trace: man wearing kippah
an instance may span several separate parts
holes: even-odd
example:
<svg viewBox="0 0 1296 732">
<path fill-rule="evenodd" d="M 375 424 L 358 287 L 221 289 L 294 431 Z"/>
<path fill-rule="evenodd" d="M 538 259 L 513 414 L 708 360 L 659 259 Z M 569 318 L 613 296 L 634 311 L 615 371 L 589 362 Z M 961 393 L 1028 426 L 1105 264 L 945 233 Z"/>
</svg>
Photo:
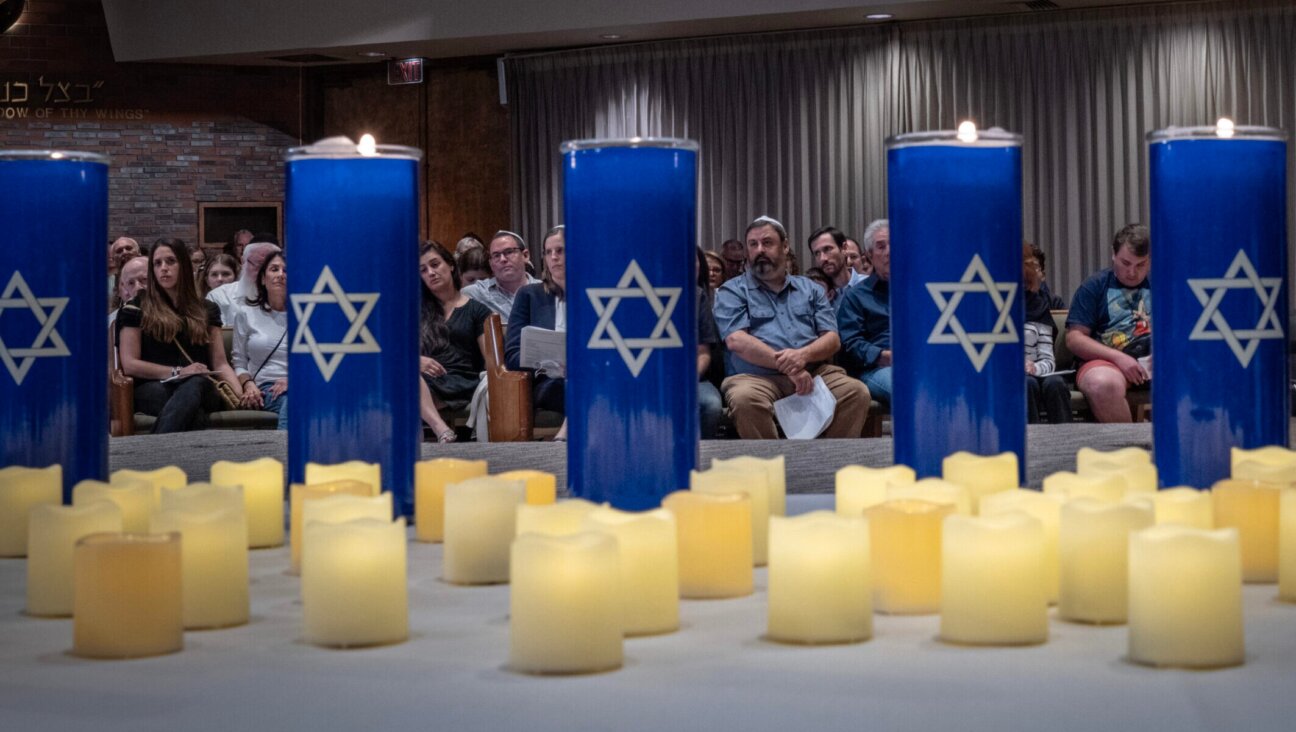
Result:
<svg viewBox="0 0 1296 732">
<path fill-rule="evenodd" d="M 822 434 L 826 437 L 860 437 L 871 399 L 865 385 L 828 362 L 840 347 L 834 311 L 822 289 L 805 277 L 787 274 L 788 233 L 777 220 L 762 216 L 749 225 L 745 234 L 747 265 L 745 273 L 724 283 L 716 294 L 715 314 L 720 333 L 732 355 L 733 373 L 722 384 L 738 434 L 745 439 L 777 439 L 773 402 L 793 394 L 808 395 L 814 390 L 814 377 L 821 377 L 836 401 L 833 419 Z"/>
<path fill-rule="evenodd" d="M 513 232 L 501 230 L 491 239 L 488 249 L 490 267 L 494 276 L 463 287 L 463 294 L 485 305 L 500 316 L 503 324 L 507 325 L 516 293 L 524 286 L 541 282 L 526 272 L 528 253 L 526 245 L 521 236 Z"/>
</svg>

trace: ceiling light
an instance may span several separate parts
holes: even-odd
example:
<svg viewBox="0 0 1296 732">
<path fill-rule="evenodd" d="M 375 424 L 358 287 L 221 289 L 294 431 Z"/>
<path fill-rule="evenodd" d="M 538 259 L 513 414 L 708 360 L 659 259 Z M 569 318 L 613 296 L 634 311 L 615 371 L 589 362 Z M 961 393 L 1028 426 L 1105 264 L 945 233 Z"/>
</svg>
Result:
<svg viewBox="0 0 1296 732">
<path fill-rule="evenodd" d="M 384 58 L 388 56 L 387 52 L 377 51 L 362 51 L 357 53 L 357 55 L 362 57 L 369 58 Z"/>
<path fill-rule="evenodd" d="M 892 19 L 895 15 L 888 13 L 874 13 L 866 15 L 866 20 L 877 21 L 888 20 Z"/>
<path fill-rule="evenodd" d="M 625 38 L 624 34 L 611 33 L 607 34 L 603 34 L 599 36 L 601 39 L 608 40 L 619 40 Z"/>
</svg>

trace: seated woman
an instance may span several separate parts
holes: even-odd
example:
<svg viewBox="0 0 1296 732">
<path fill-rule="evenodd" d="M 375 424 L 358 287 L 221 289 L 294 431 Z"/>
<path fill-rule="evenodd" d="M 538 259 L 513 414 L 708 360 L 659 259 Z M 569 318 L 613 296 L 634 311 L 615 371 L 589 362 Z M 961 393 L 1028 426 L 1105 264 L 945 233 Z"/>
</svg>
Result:
<svg viewBox="0 0 1296 732">
<path fill-rule="evenodd" d="M 523 327 L 532 326 L 566 332 L 565 271 L 565 250 L 564 227 L 560 225 L 548 231 L 543 240 L 543 258 L 544 270 L 541 283 L 523 286 L 516 294 L 508 322 L 505 347 L 506 365 L 511 371 L 520 369 L 521 338 Z M 565 414 L 565 377 L 548 375 L 536 372 L 533 381 L 533 406 Z M 565 441 L 567 437 L 566 419 L 554 439 L 558 441 Z"/>
<path fill-rule="evenodd" d="M 232 256 L 225 254 L 218 254 L 206 266 L 199 280 L 199 296 L 206 298 L 208 294 L 224 285 L 235 282 L 239 276 L 239 263 Z"/>
<path fill-rule="evenodd" d="M 1051 302 L 1046 290 L 1042 290 L 1043 276 L 1042 253 L 1034 244 L 1026 243 L 1024 247 L 1024 272 L 1023 277 L 1026 316 L 1024 326 L 1028 422 L 1040 423 L 1042 410 L 1046 422 L 1054 424 L 1071 422 L 1070 390 L 1060 375 L 1054 374 L 1055 360 L 1053 345 L 1055 334 L 1054 320 L 1050 311 Z"/>
<path fill-rule="evenodd" d="M 273 252 L 264 262 L 255 281 L 256 297 L 245 300 L 236 310 L 233 325 L 233 368 L 242 386 L 240 392 L 247 407 L 277 413 L 277 429 L 287 429 L 287 410 L 288 370 L 286 264 L 283 253 Z"/>
<path fill-rule="evenodd" d="M 204 374 L 211 373 L 237 390 L 239 383 L 227 361 L 220 329 L 222 323 L 218 307 L 199 298 L 195 289 L 191 260 L 183 246 L 160 240 L 150 254 L 147 287 L 119 312 L 121 365 L 125 374 L 135 378 L 135 410 L 157 417 L 153 433 L 178 432 L 201 428 L 205 424 L 207 413 L 221 409 L 223 403 L 214 385 Z"/>
<path fill-rule="evenodd" d="M 479 245 L 456 253 L 456 265 L 460 275 L 461 282 L 464 287 L 482 280 L 489 279 L 492 275 L 487 255 L 484 249 Z"/>
<path fill-rule="evenodd" d="M 420 410 L 423 421 L 428 425 L 441 443 L 455 442 L 456 434 L 442 416 L 442 409 L 460 409 L 467 405 L 478 385 L 484 366 L 484 325 L 491 313 L 488 307 L 460 293 L 461 281 L 453 256 L 439 242 L 429 241 L 421 247 L 419 263 L 421 300 L 420 325 Z"/>
</svg>

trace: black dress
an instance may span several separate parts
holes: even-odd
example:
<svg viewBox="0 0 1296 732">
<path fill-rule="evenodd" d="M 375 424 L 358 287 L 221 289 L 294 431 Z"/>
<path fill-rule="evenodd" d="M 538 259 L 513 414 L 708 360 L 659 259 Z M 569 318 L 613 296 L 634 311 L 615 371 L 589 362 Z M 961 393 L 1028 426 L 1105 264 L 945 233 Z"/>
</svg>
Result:
<svg viewBox="0 0 1296 732">
<path fill-rule="evenodd" d="M 435 348 L 429 350 L 421 348 L 421 355 L 434 359 L 445 368 L 447 374 L 434 378 L 422 375 L 431 392 L 451 409 L 461 409 L 468 404 L 479 383 L 479 376 L 485 367 L 478 339 L 483 334 L 485 323 L 492 311 L 482 303 L 471 299 L 454 310 L 446 322 L 447 331 L 445 340 Z"/>
<path fill-rule="evenodd" d="M 157 418 L 152 430 L 155 434 L 203 429 L 206 425 L 208 413 L 220 410 L 224 405 L 211 382 L 203 376 L 190 376 L 179 379 L 163 381 L 152 379 L 136 378 L 134 390 L 135 410 Z M 173 341 L 160 341 L 148 335 L 142 328 L 142 312 L 137 298 L 122 308 L 116 320 L 118 332 L 123 328 L 140 328 L 140 360 L 165 366 L 184 367 L 192 362 L 183 355 L 187 354 L 196 362 L 211 368 L 209 344 L 195 344 L 189 339 L 187 331 L 182 330 Z M 219 307 L 214 303 L 204 300 L 208 327 L 221 327 L 222 323 Z"/>
</svg>

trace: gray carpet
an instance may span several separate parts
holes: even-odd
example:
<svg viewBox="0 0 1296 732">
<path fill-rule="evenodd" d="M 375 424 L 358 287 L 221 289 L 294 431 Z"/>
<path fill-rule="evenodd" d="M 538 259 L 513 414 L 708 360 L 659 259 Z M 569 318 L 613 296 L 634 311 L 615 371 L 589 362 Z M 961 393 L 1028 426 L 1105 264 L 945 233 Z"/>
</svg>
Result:
<svg viewBox="0 0 1296 732">
<path fill-rule="evenodd" d="M 208 479 L 210 463 L 222 459 L 239 461 L 268 456 L 286 461 L 285 434 L 271 431 L 204 431 L 180 434 L 115 438 L 110 441 L 110 463 L 112 468 L 151 469 L 169 464 L 180 465 L 193 481 Z M 701 448 L 702 466 L 708 466 L 711 458 L 727 458 L 740 455 L 771 456 L 786 454 L 789 493 L 832 493 L 835 471 L 848 464 L 884 466 L 892 463 L 892 439 L 886 438 L 870 439 L 798 441 L 757 441 L 737 440 L 703 441 Z M 1069 425 L 1034 425 L 1028 428 L 1027 485 L 1038 487 L 1046 475 L 1062 470 L 1073 470 L 1076 450 L 1085 446 L 1106 450 L 1129 446 L 1151 448 L 1151 424 L 1126 425 L 1073 424 Z M 566 446 L 560 443 L 423 444 L 423 458 L 448 457 L 487 459 L 492 472 L 527 468 L 555 472 L 561 485 L 565 482 Z"/>
</svg>

